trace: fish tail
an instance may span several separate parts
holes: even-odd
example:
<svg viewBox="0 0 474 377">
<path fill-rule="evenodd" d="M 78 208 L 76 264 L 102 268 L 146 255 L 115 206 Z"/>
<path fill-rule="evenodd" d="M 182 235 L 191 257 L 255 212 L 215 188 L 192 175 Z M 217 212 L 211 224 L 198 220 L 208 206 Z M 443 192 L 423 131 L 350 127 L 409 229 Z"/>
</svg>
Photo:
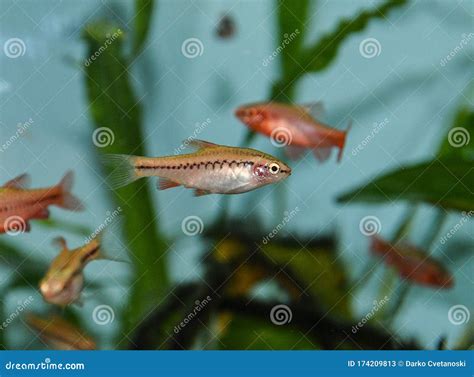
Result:
<svg viewBox="0 0 474 377">
<path fill-rule="evenodd" d="M 84 207 L 80 200 L 74 196 L 71 192 L 74 181 L 74 174 L 72 171 L 68 171 L 57 186 L 61 192 L 61 196 L 60 203 L 57 204 L 62 208 L 68 209 L 74 211 L 79 211 L 84 209 Z"/>
<path fill-rule="evenodd" d="M 108 154 L 102 156 L 102 163 L 105 165 L 110 167 L 111 171 L 106 180 L 111 189 L 117 189 L 125 186 L 135 181 L 140 178 L 136 173 L 135 168 L 134 160 L 135 156 L 126 155 L 120 154 Z"/>
<path fill-rule="evenodd" d="M 342 140 L 339 146 L 339 150 L 337 158 L 337 161 L 340 162 L 342 158 L 343 152 L 346 142 L 347 135 L 350 130 L 352 126 L 352 120 L 348 120 L 348 125 L 345 131 L 344 130 L 344 135 Z"/>
<path fill-rule="evenodd" d="M 113 220 L 115 223 L 106 227 L 99 228 L 96 233 L 86 240 L 86 243 L 94 243 L 98 246 L 97 253 L 91 255 L 89 261 L 94 260 L 106 260 L 119 262 L 130 263 L 126 256 L 127 252 L 126 248 L 120 239 L 119 232 L 120 223 L 120 218 Z"/>
</svg>

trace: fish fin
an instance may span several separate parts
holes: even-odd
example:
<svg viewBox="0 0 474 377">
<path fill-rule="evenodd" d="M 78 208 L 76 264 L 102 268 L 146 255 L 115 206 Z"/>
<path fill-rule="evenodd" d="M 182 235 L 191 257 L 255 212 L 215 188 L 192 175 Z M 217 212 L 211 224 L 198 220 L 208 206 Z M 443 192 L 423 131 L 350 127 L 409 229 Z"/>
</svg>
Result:
<svg viewBox="0 0 474 377">
<path fill-rule="evenodd" d="M 208 195 L 212 193 L 209 191 L 204 190 L 200 189 L 196 189 L 194 192 L 194 196 L 198 197 Z"/>
<path fill-rule="evenodd" d="M 52 242 L 53 246 L 57 246 L 58 247 L 62 250 L 68 250 L 67 244 L 66 240 L 62 237 L 57 237 L 52 240 Z"/>
<path fill-rule="evenodd" d="M 80 211 L 84 209 L 84 207 L 79 199 L 76 198 L 71 192 L 74 180 L 74 175 L 72 171 L 68 171 L 58 185 L 62 193 L 62 200 L 59 204 L 60 207 L 74 211 Z"/>
<path fill-rule="evenodd" d="M 315 101 L 317 102 L 313 102 L 300 105 L 306 113 L 316 119 L 319 119 L 324 117 L 325 113 L 325 109 L 324 105 L 322 101 Z"/>
<path fill-rule="evenodd" d="M 317 147 L 313 149 L 313 154 L 319 162 L 323 163 L 324 162 L 330 157 L 331 153 L 331 147 Z"/>
<path fill-rule="evenodd" d="M 157 188 L 160 190 L 165 190 L 171 188 L 180 186 L 181 184 L 178 183 L 170 180 L 166 178 L 159 178 L 157 182 Z"/>
<path fill-rule="evenodd" d="M 6 188 L 21 189 L 25 189 L 29 187 L 30 183 L 30 176 L 27 174 L 23 174 L 7 182 L 3 187 Z"/>
<path fill-rule="evenodd" d="M 199 150 L 207 148 L 211 148 L 218 147 L 219 145 L 209 142 L 197 139 L 192 139 L 194 140 L 186 140 L 182 142 L 185 143 L 191 148 L 193 148 Z"/>
<path fill-rule="evenodd" d="M 340 146 L 339 145 L 339 150 L 337 158 L 338 163 L 339 162 L 341 161 L 344 148 L 346 141 L 347 135 L 350 130 L 352 127 L 352 121 L 353 120 L 349 119 L 347 128 L 346 129 L 344 132 L 344 137 Z"/>
<path fill-rule="evenodd" d="M 48 219 L 50 215 L 49 209 L 45 208 L 40 210 L 31 218 L 38 219 Z"/>
<path fill-rule="evenodd" d="M 291 145 L 289 145 L 285 148 L 285 152 L 288 157 L 293 160 L 297 160 L 299 159 L 305 154 L 306 150 L 305 148 Z"/>
<path fill-rule="evenodd" d="M 101 159 L 103 164 L 111 168 L 111 172 L 106 179 L 108 186 L 113 190 L 126 186 L 140 178 L 136 173 L 134 167 L 134 160 L 135 156 L 126 155 L 122 154 L 106 154 L 108 155 L 103 155 Z"/>
<path fill-rule="evenodd" d="M 91 242 L 95 240 L 99 245 L 99 249 L 97 255 L 90 259 L 89 261 L 96 260 L 106 260 L 125 263 L 130 263 L 126 256 L 127 254 L 127 248 L 122 242 L 117 233 L 120 233 L 119 226 L 118 224 L 115 224 L 99 231 L 93 238 Z M 115 255 L 118 254 L 123 254 L 117 258 Z"/>
</svg>

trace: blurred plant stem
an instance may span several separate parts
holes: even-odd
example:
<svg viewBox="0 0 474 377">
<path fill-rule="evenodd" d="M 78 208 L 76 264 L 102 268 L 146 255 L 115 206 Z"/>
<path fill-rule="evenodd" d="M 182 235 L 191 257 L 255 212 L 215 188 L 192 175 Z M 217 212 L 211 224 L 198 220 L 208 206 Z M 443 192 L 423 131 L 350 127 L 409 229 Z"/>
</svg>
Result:
<svg viewBox="0 0 474 377">
<path fill-rule="evenodd" d="M 142 50 L 148 35 L 151 25 L 151 19 L 153 15 L 154 5 L 154 0 L 135 0 L 135 6 L 134 29 L 134 38 L 133 53 L 135 57 L 139 55 Z"/>
<path fill-rule="evenodd" d="M 97 57 L 85 65 L 84 69 L 90 112 L 96 131 L 110 137 L 111 142 L 100 145 L 100 135 L 96 134 L 95 144 L 99 153 L 117 153 L 146 155 L 142 128 L 143 122 L 143 113 L 140 101 L 134 93 L 130 78 L 130 63 L 138 57 L 133 55 L 127 59 L 124 55 L 124 33 L 116 24 L 104 21 L 97 21 L 86 26 L 83 35 L 87 43 L 87 57 Z M 159 234 L 153 203 L 147 182 L 141 181 L 110 193 L 115 206 L 122 207 L 125 238 L 134 264 L 134 274 L 136 279 L 131 289 L 130 300 L 122 317 L 125 321 L 123 332 L 128 335 L 148 312 L 161 302 L 168 289 L 168 276 L 166 263 L 167 241 Z M 146 35 L 143 31 L 149 29 L 148 25 L 137 26 L 137 23 L 150 21 L 150 15 L 142 11 L 135 21 L 137 39 L 135 43 L 135 53 L 141 49 Z M 112 170 L 103 168 L 105 181 Z M 147 10 L 152 6 L 146 1 Z M 136 4 L 143 4 L 142 0 Z"/>
<path fill-rule="evenodd" d="M 392 268 L 386 268 L 384 271 L 384 275 L 382 278 L 383 284 L 380 285 L 377 301 L 379 302 L 387 296 L 391 299 L 394 289 L 395 284 L 399 283 L 403 286 L 405 283 L 404 281 L 400 282 L 397 276 L 397 272 Z M 391 242 L 394 244 L 406 237 L 409 232 L 414 220 L 418 206 L 411 204 L 407 211 L 392 238 Z M 387 319 L 385 318 L 392 313 L 393 309 L 388 309 L 386 304 L 384 307 L 375 314 L 375 318 Z M 381 261 L 376 263 L 382 264 L 384 262 Z M 371 265 L 373 265 L 373 257 L 372 260 Z"/>
</svg>

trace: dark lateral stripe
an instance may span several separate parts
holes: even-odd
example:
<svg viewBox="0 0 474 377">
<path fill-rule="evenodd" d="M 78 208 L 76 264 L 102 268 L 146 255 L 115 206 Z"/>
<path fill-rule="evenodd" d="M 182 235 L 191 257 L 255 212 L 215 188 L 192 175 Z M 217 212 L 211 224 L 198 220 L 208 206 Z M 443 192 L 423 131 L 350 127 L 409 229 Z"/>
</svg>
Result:
<svg viewBox="0 0 474 377">
<path fill-rule="evenodd" d="M 140 165 L 136 166 L 136 169 L 147 170 L 156 170 L 160 169 L 173 170 L 179 170 L 193 169 L 195 166 L 198 170 L 202 165 L 206 170 L 208 166 L 211 166 L 213 170 L 218 166 L 222 169 L 227 164 L 230 168 L 234 164 L 237 166 L 241 165 L 243 166 L 250 165 L 251 167 L 255 163 L 251 161 L 240 161 L 234 160 L 230 161 L 226 160 L 217 160 L 215 161 L 204 161 L 197 163 L 188 163 L 176 165 L 156 165 L 158 166 Z"/>
<path fill-rule="evenodd" d="M 81 263 L 85 263 L 90 257 L 94 256 L 95 253 L 99 251 L 100 246 L 97 246 L 97 247 L 90 251 L 81 258 Z"/>
</svg>

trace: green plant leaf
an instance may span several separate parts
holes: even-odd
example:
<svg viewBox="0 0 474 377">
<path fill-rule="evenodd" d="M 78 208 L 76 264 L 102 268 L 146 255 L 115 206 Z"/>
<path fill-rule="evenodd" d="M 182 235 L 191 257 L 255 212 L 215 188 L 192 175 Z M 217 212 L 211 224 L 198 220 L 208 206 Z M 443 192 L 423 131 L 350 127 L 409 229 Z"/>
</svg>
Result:
<svg viewBox="0 0 474 377">
<path fill-rule="evenodd" d="M 336 57 L 345 40 L 351 35 L 361 31 L 374 19 L 385 19 L 390 11 L 406 4 L 407 0 L 387 0 L 381 5 L 371 10 L 364 11 L 354 18 L 341 21 L 335 29 L 320 38 L 320 40 L 304 50 L 298 55 L 292 57 L 299 63 L 292 65 L 292 70 L 286 71 L 282 79 L 275 83 L 272 90 L 272 100 L 285 100 L 285 98 L 292 98 L 295 85 L 302 76 L 307 73 L 321 71 L 329 67 Z"/>
<path fill-rule="evenodd" d="M 135 0 L 135 27 L 134 31 L 135 35 L 133 48 L 135 56 L 140 53 L 146 40 L 151 24 L 151 19 L 153 14 L 154 6 L 154 0 Z"/>
<path fill-rule="evenodd" d="M 140 102 L 133 93 L 128 71 L 128 63 L 122 53 L 124 33 L 112 41 L 104 48 L 105 41 L 119 31 L 116 25 L 104 22 L 97 22 L 87 26 L 83 34 L 87 43 L 88 57 L 100 52 L 99 56 L 85 67 L 86 87 L 90 111 L 95 128 L 106 127 L 113 133 L 114 142 L 102 148 L 98 148 L 99 153 L 119 153 L 141 155 L 146 155 L 142 130 L 142 111 Z M 159 234 L 150 193 L 146 181 L 140 181 L 110 193 L 117 207 L 121 207 L 123 212 L 124 231 L 128 246 L 133 255 L 130 259 L 134 262 L 136 281 L 132 286 L 131 298 L 127 308 L 128 313 L 123 317 L 128 320 L 127 327 L 130 331 L 149 310 L 160 302 L 167 289 L 168 283 L 165 254 L 167 249 L 167 243 Z M 111 170 L 103 168 L 105 178 Z"/>
<path fill-rule="evenodd" d="M 374 9 L 364 11 L 354 18 L 341 21 L 335 29 L 323 36 L 316 42 L 307 48 L 303 48 L 305 27 L 303 23 L 307 19 L 308 9 L 307 2 L 287 0 L 279 9 L 279 31 L 284 33 L 296 29 L 301 30 L 300 35 L 289 43 L 282 51 L 282 77 L 273 84 L 270 99 L 274 101 L 289 102 L 293 101 L 295 96 L 295 88 L 301 77 L 308 73 L 321 71 L 329 67 L 336 57 L 345 40 L 353 34 L 362 31 L 373 19 L 385 19 L 390 11 L 406 4 L 408 0 L 388 0 Z M 255 132 L 249 130 L 245 136 L 243 145 L 248 145 L 255 136 Z M 291 12 L 291 17 L 287 14 Z"/>
<path fill-rule="evenodd" d="M 446 209 L 463 210 L 468 211 L 474 209 L 474 168 L 472 162 L 445 159 L 422 163 L 395 171 L 374 179 L 369 183 L 339 197 L 338 202 L 356 202 L 379 203 L 406 200 L 416 202 L 426 202 Z"/>
<path fill-rule="evenodd" d="M 460 159 L 466 161 L 474 161 L 474 111 L 468 107 L 461 107 L 456 115 L 452 126 L 440 148 L 439 155 L 442 158 Z"/>
<path fill-rule="evenodd" d="M 299 65 L 297 58 L 300 54 L 303 46 L 309 9 L 309 0 L 301 0 L 297 1 L 291 0 L 280 0 L 278 3 L 278 22 L 280 41 L 280 46 L 284 46 L 281 52 L 281 56 L 283 76 L 295 69 L 294 65 Z M 295 38 L 288 39 L 293 36 Z"/>
</svg>

